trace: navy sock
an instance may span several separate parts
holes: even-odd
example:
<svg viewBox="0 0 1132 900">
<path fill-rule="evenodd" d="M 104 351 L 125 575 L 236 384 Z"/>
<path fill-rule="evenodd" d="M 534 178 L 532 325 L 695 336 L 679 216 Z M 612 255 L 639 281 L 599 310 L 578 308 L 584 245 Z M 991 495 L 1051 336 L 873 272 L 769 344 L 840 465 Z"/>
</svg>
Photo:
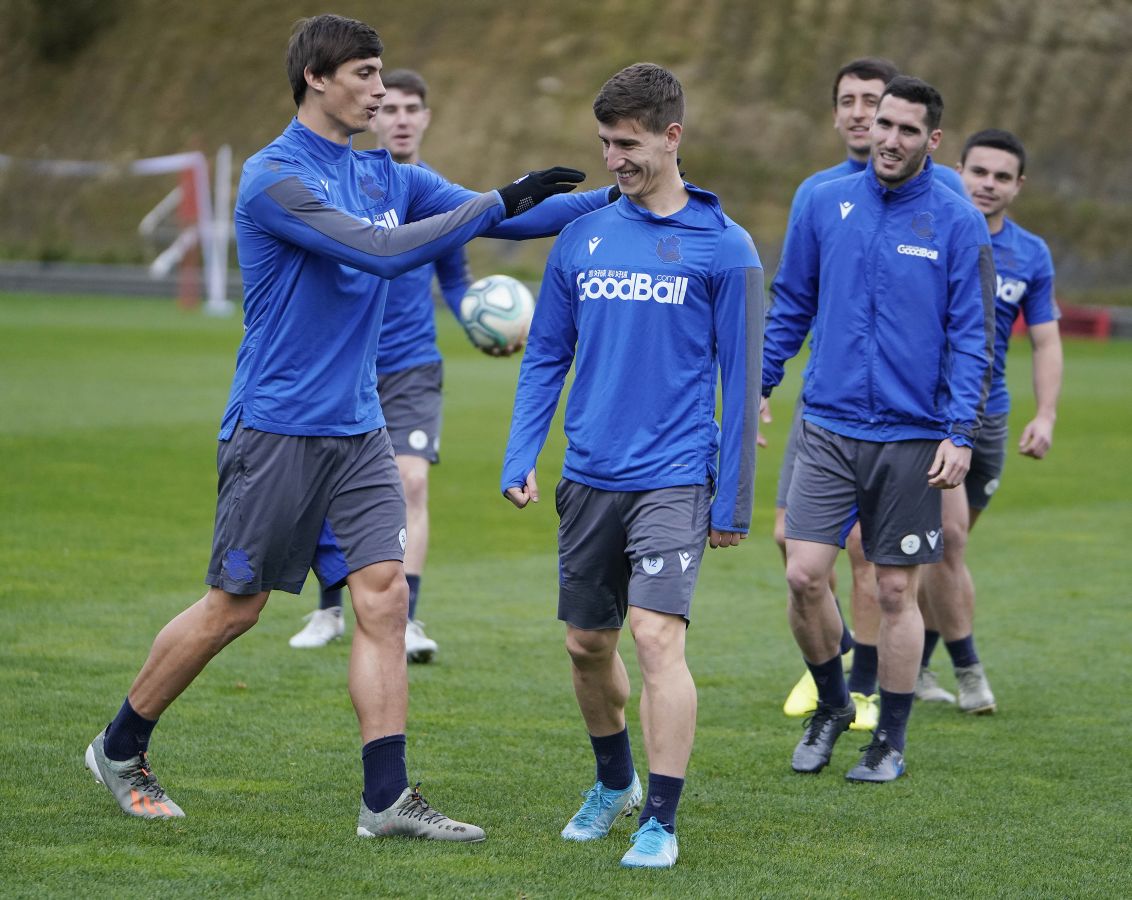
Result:
<svg viewBox="0 0 1132 900">
<path fill-rule="evenodd" d="M 366 743 L 362 750 L 363 772 L 363 799 L 369 809 L 378 813 L 390 807 L 408 786 L 405 754 L 407 737 L 403 734 L 394 734 Z"/>
<path fill-rule="evenodd" d="M 411 621 L 416 618 L 416 611 L 421 579 L 422 575 L 417 575 L 407 574 L 406 578 L 409 588 L 409 596 L 408 617 Z"/>
<path fill-rule="evenodd" d="M 974 665 L 980 661 L 976 651 L 972 634 L 964 638 L 954 641 L 946 641 L 945 645 L 955 667 L 966 667 Z"/>
<path fill-rule="evenodd" d="M 843 629 L 840 644 L 840 654 L 844 655 L 854 648 L 854 639 L 851 631 L 845 619 L 838 599 L 835 594 L 834 599 L 838 613 L 841 618 Z"/>
<path fill-rule="evenodd" d="M 633 763 L 628 732 L 626 728 L 612 735 L 598 737 L 589 735 L 596 762 L 596 780 L 611 790 L 624 790 L 632 783 L 634 775 Z"/>
<path fill-rule="evenodd" d="M 878 659 L 878 651 L 876 646 L 857 642 L 855 649 L 848 682 L 849 691 L 863 694 L 869 696 L 876 693 L 877 687 Z"/>
<path fill-rule="evenodd" d="M 941 637 L 940 632 L 933 630 L 925 630 L 924 637 L 924 645 L 921 664 L 922 669 L 930 667 L 930 660 Z"/>
<path fill-rule="evenodd" d="M 876 734 L 883 733 L 889 745 L 900 751 L 904 750 L 907 725 L 914 698 L 914 692 L 905 693 L 891 692 L 880 688 L 880 709 Z"/>
<path fill-rule="evenodd" d="M 839 653 L 831 659 L 821 664 L 816 664 L 805 661 L 817 685 L 819 702 L 838 708 L 846 707 L 850 701 L 844 675 L 841 657 Z"/>
<path fill-rule="evenodd" d="M 684 782 L 683 778 L 660 775 L 650 772 L 648 776 L 648 788 L 639 819 L 639 824 L 643 825 L 653 816 L 669 833 L 675 833 L 676 813 Z"/>
<path fill-rule="evenodd" d="M 148 750 L 150 738 L 157 721 L 145 719 L 135 711 L 127 698 L 115 718 L 107 727 L 104 740 L 104 751 L 111 760 L 124 761 Z"/>
<path fill-rule="evenodd" d="M 336 607 L 340 608 L 342 605 L 342 588 L 335 588 L 333 589 L 321 589 L 320 594 L 319 610 L 324 610 Z"/>
</svg>

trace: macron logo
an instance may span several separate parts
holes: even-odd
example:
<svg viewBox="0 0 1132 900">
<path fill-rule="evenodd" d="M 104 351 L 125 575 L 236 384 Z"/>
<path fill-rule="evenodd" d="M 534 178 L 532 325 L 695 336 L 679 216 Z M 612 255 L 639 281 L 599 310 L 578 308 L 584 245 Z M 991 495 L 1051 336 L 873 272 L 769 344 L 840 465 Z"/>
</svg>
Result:
<svg viewBox="0 0 1132 900">
<path fill-rule="evenodd" d="M 839 204 L 841 219 L 844 220 L 854 208 L 855 204 L 851 202 L 845 201 Z"/>
<path fill-rule="evenodd" d="M 933 551 L 936 547 L 940 536 L 940 531 L 928 531 L 926 534 L 929 546 Z"/>
<path fill-rule="evenodd" d="M 592 255 L 595 250 L 602 241 L 602 237 L 594 237 L 588 240 L 588 246 L 590 255 Z"/>
</svg>

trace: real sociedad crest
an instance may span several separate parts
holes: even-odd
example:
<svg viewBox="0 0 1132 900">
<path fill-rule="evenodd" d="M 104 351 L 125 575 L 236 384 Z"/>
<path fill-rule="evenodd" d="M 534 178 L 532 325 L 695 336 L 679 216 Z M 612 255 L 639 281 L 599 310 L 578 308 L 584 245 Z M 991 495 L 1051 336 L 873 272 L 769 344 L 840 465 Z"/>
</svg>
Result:
<svg viewBox="0 0 1132 900">
<path fill-rule="evenodd" d="M 935 235 L 934 228 L 934 218 L 931 212 L 921 212 L 914 215 L 911 223 L 911 227 L 914 233 L 922 239 L 927 240 L 933 239 Z"/>
<path fill-rule="evenodd" d="M 661 238 L 657 246 L 657 254 L 661 261 L 669 263 L 681 262 L 682 258 L 680 246 L 680 237 L 676 235 Z"/>
</svg>

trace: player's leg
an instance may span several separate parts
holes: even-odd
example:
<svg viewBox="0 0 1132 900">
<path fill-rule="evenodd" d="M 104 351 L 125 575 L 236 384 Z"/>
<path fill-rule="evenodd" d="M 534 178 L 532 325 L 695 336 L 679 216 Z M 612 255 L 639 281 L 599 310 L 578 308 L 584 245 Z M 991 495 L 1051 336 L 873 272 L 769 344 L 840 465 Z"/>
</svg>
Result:
<svg viewBox="0 0 1132 900">
<path fill-rule="evenodd" d="M 417 616 L 417 610 L 429 541 L 429 516 L 428 505 L 429 475 L 432 462 L 420 456 L 397 455 L 397 464 L 405 493 L 408 540 L 405 557 L 405 568 L 409 591 L 407 622 L 405 632 L 406 654 L 411 662 L 429 662 L 439 647 L 436 642 L 427 636 Z"/>
<path fill-rule="evenodd" d="M 429 663 L 438 649 L 437 643 L 426 634 L 417 615 L 429 545 L 430 524 L 428 504 L 430 468 L 438 463 L 442 423 L 443 363 L 437 361 L 378 376 L 378 389 L 389 435 L 392 442 L 405 496 L 408 538 L 405 554 L 405 571 L 409 589 L 409 604 L 405 630 L 406 653 L 410 662 Z"/>
<path fill-rule="evenodd" d="M 616 495 L 563 479 L 556 488 L 555 501 L 560 520 L 558 537 L 560 578 L 558 618 L 566 623 L 566 647 L 571 663 L 571 675 L 576 697 L 594 755 L 596 772 L 594 786 L 584 793 L 585 801 L 560 833 L 566 840 L 587 841 L 603 838 L 619 817 L 631 815 L 641 799 L 641 785 L 635 771 L 624 711 L 630 691 L 626 668 L 617 648 L 627 606 L 628 568 L 625 557 L 626 535 L 613 501 Z"/>
<path fill-rule="evenodd" d="M 787 501 L 796 457 L 804 405 L 800 392 L 795 407 L 779 476 L 776 500 L 774 538 L 785 562 L 786 558 L 785 527 Z M 806 669 L 789 693 L 783 706 L 783 711 L 787 716 L 800 717 L 808 715 L 815 710 L 818 702 L 817 689 L 811 673 Z M 843 655 L 849 654 L 853 647 L 853 636 L 842 615 L 842 634 L 841 647 Z M 835 573 L 830 574 L 830 586 L 836 598 Z"/>
<path fill-rule="evenodd" d="M 220 442 L 218 450 L 218 493 L 212 553 L 206 581 L 212 586 L 206 595 L 167 624 L 158 635 L 117 716 L 87 749 L 86 762 L 98 781 L 106 785 L 126 813 L 149 818 L 184 815 L 165 795 L 148 765 L 148 741 L 159 717 L 222 648 L 255 624 L 272 588 L 298 593 L 317 542 L 320 507 L 309 513 L 307 507 L 325 502 L 322 473 L 311 474 L 305 462 L 311 439 L 269 434 L 240 427 L 230 440 Z"/>
<path fill-rule="evenodd" d="M 846 552 L 850 562 L 852 579 L 851 594 L 851 606 L 854 625 L 852 662 L 849 672 L 848 687 L 856 709 L 856 716 L 850 728 L 859 731 L 872 731 L 877 723 L 879 697 L 877 690 L 878 656 L 877 643 L 880 625 L 880 617 L 875 568 L 864 555 L 859 521 L 850 532 L 846 540 Z"/>
<path fill-rule="evenodd" d="M 314 564 L 321 583 L 334 584 L 345 578 L 349 587 L 356 620 L 349 669 L 349 691 L 358 719 L 362 744 L 363 788 L 356 834 L 365 837 L 398 835 L 440 840 L 475 841 L 484 839 L 483 829 L 443 817 L 408 783 L 406 763 L 406 726 L 408 695 L 404 632 L 409 597 L 403 563 L 406 538 L 404 495 L 391 444 L 385 429 L 350 439 L 350 456 L 341 468 L 326 515 L 327 531 L 333 540 L 333 547 L 321 543 Z"/>
<path fill-rule="evenodd" d="M 816 773 L 829 763 L 837 739 L 856 717 L 843 672 L 841 653 L 843 625 L 829 582 L 838 550 L 856 520 L 857 506 L 853 464 L 856 443 L 812 424 L 803 422 L 787 508 L 786 527 L 787 545 L 788 621 L 805 663 L 817 685 L 818 701 L 815 711 L 805 724 L 802 738 L 793 752 L 791 764 L 795 771 Z"/>
<path fill-rule="evenodd" d="M 629 591 L 629 618 L 642 677 L 640 716 L 648 760 L 648 782 L 638 830 L 631 838 L 632 845 L 622 859 L 622 866 L 638 868 L 669 868 L 678 860 L 677 813 L 695 733 L 697 706 L 696 688 L 685 658 L 685 643 L 692 599 L 709 531 L 712 485 L 674 487 L 619 495 L 628 538 L 627 550 L 631 564 Z"/>
<path fill-rule="evenodd" d="M 862 542 L 866 557 L 874 564 L 881 617 L 878 639 L 880 711 L 874 737 L 859 763 L 845 776 L 851 781 L 889 782 L 903 775 L 905 739 L 923 647 L 923 622 L 917 601 L 918 567 L 939 561 L 942 556 L 942 518 L 940 492 L 929 487 L 925 473 L 929 470 L 939 442 L 930 440 L 914 440 L 889 443 L 861 442 L 856 466 Z"/>
</svg>

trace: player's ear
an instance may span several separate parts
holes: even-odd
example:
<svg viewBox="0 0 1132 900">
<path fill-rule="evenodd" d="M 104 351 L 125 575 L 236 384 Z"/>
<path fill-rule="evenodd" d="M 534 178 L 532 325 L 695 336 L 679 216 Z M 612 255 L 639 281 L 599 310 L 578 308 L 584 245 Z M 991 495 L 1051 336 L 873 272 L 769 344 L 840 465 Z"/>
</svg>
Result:
<svg viewBox="0 0 1132 900">
<path fill-rule="evenodd" d="M 304 67 L 304 78 L 309 88 L 311 88 L 321 93 L 325 91 L 325 84 L 326 80 L 325 76 L 315 75 L 312 71 L 311 66 Z"/>
<path fill-rule="evenodd" d="M 682 134 L 682 125 L 674 122 L 669 124 L 664 132 L 666 149 L 672 151 L 678 148 Z"/>
<path fill-rule="evenodd" d="M 929 134 L 928 148 L 928 152 L 933 152 L 938 149 L 939 146 L 942 139 L 942 129 L 935 129 Z"/>
<path fill-rule="evenodd" d="M 423 132 L 429 126 L 431 119 L 431 108 L 425 107 L 422 111 L 422 120 L 421 128 Z"/>
</svg>

